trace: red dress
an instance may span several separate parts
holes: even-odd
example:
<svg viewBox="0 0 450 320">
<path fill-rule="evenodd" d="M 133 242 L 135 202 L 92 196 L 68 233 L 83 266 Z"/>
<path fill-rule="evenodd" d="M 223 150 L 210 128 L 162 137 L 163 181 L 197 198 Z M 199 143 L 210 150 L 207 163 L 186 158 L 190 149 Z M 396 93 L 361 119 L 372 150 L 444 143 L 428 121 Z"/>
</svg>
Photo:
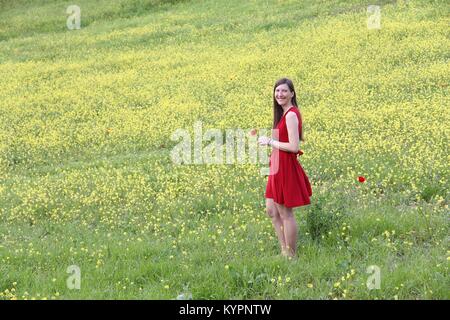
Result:
<svg viewBox="0 0 450 320">
<path fill-rule="evenodd" d="M 276 203 L 281 204 L 289 208 L 302 206 L 310 204 L 310 198 L 312 195 L 312 189 L 308 178 L 302 167 L 296 157 L 304 153 L 300 150 L 296 153 L 288 152 L 273 147 L 269 162 L 270 170 L 265 194 L 265 198 L 272 198 Z M 274 138 L 281 142 L 289 142 L 288 133 L 285 119 L 288 112 L 294 112 L 298 117 L 299 134 L 302 128 L 302 124 L 300 114 L 298 108 L 293 106 L 283 115 L 274 131 Z"/>
</svg>

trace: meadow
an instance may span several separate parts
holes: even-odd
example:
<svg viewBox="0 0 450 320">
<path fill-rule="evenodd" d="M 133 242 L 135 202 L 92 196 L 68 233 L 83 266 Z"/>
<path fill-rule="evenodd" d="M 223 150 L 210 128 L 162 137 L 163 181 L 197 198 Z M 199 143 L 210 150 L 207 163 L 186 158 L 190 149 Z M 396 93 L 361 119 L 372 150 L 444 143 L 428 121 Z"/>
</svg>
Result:
<svg viewBox="0 0 450 320">
<path fill-rule="evenodd" d="M 449 299 L 449 158 L 450 7 L 444 0 L 378 1 L 332 0 L 328 1 L 256 0 L 163 1 L 159 0 L 76 1 L 81 10 L 81 30 L 68 30 L 66 8 L 74 3 L 60 0 L 16 1 L 0 0 L 0 299 L 173 299 L 189 297 L 196 299 Z M 272 92 L 275 81 L 283 76 L 293 79 L 306 134 L 299 159 L 312 184 L 312 204 L 295 209 L 299 229 L 298 260 L 287 260 L 279 255 L 278 241 L 266 211 L 264 195 L 267 178 L 260 174 L 261 164 L 174 164 L 169 154 L 177 142 L 170 138 L 177 128 L 193 132 L 195 122 L 200 120 L 205 129 L 270 128 L 272 123 Z M 372 3 L 381 7 L 381 29 L 369 29 L 367 9 Z M 79 289 L 67 285 L 74 269 L 76 265 L 80 274 Z M 368 288 L 374 270 L 379 270 L 379 287 Z"/>
</svg>

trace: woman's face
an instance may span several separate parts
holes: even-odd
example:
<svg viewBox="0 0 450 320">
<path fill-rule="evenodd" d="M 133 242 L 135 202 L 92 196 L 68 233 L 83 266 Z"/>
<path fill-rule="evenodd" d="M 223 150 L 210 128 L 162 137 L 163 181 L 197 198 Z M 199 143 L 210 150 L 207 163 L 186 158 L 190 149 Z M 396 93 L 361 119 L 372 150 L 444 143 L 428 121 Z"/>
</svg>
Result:
<svg viewBox="0 0 450 320">
<path fill-rule="evenodd" d="M 285 105 L 291 102 L 292 97 L 294 96 L 294 92 L 291 92 L 287 84 L 282 84 L 275 88 L 275 97 L 279 105 Z"/>
</svg>

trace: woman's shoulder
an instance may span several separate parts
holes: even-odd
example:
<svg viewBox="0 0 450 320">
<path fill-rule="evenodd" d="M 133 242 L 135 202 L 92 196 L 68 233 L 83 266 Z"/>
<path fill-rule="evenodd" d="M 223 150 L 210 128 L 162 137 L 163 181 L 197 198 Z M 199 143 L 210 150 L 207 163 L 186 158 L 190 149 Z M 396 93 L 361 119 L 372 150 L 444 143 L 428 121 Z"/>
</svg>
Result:
<svg viewBox="0 0 450 320">
<path fill-rule="evenodd" d="M 294 123 L 295 122 L 299 122 L 300 120 L 300 118 L 297 112 L 292 110 L 296 108 L 292 108 L 286 113 L 285 120 L 286 118 L 286 122 Z"/>
<path fill-rule="evenodd" d="M 299 118 L 300 116 L 300 111 L 298 107 L 296 106 L 292 107 L 288 112 L 288 113 L 292 112 L 295 113 Z"/>
<path fill-rule="evenodd" d="M 299 122 L 303 121 L 301 120 L 301 116 L 300 111 L 298 107 L 299 106 L 295 106 L 289 110 L 289 112 L 291 111 L 296 114 L 297 117 Z"/>
</svg>

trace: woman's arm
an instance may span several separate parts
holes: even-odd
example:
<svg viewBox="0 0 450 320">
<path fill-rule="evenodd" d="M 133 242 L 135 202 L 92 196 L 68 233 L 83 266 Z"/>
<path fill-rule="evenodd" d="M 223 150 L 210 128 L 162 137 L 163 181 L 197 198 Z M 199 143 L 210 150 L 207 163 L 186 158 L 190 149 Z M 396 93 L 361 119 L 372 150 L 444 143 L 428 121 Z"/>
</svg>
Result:
<svg viewBox="0 0 450 320">
<path fill-rule="evenodd" d="M 298 119 L 295 113 L 289 112 L 286 116 L 286 123 L 288 134 L 289 142 L 280 142 L 273 139 L 271 143 L 272 147 L 277 148 L 284 151 L 290 152 L 297 153 L 299 149 L 299 140 L 298 123 Z"/>
</svg>

